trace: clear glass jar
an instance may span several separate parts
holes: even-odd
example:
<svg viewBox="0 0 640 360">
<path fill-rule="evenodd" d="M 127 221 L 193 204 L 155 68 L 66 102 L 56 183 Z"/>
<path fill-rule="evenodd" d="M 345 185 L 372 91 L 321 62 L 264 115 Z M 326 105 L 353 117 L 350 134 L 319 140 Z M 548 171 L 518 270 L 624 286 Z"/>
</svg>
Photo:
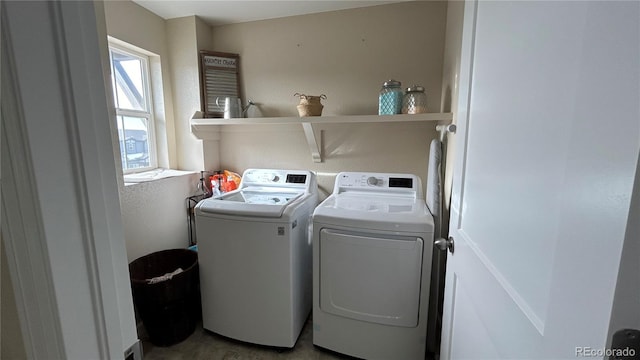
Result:
<svg viewBox="0 0 640 360">
<path fill-rule="evenodd" d="M 384 83 L 379 94 L 379 115 L 387 115 L 400 114 L 402 109 L 403 90 L 402 90 L 400 81 L 393 80 L 389 80 Z"/>
<path fill-rule="evenodd" d="M 406 92 L 403 98 L 402 109 L 402 114 L 418 114 L 427 112 L 427 99 L 426 95 L 422 86 L 415 85 L 406 89 Z"/>
</svg>

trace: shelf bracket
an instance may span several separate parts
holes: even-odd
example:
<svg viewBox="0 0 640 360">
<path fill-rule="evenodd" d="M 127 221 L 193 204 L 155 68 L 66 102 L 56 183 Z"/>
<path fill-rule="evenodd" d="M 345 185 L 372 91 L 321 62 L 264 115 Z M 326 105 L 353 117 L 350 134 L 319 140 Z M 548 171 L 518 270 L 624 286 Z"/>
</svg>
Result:
<svg viewBox="0 0 640 360">
<path fill-rule="evenodd" d="M 310 149 L 313 161 L 313 162 L 318 163 L 322 162 L 322 160 L 320 152 L 319 147 L 316 140 L 314 131 L 311 123 L 307 122 L 302 122 L 303 129 L 306 137 L 306 139 Z"/>
</svg>

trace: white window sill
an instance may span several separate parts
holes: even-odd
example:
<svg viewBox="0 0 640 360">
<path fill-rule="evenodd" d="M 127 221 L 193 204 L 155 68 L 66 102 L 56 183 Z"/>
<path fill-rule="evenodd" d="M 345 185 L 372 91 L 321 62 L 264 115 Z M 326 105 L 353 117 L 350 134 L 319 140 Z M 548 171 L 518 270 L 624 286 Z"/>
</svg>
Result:
<svg viewBox="0 0 640 360">
<path fill-rule="evenodd" d="M 167 169 L 158 168 L 153 170 L 138 173 L 126 174 L 124 176 L 124 180 L 125 186 L 135 185 L 135 184 L 159 180 L 171 177 L 186 175 L 191 174 L 197 173 L 193 171 L 183 171 L 179 170 Z"/>
</svg>

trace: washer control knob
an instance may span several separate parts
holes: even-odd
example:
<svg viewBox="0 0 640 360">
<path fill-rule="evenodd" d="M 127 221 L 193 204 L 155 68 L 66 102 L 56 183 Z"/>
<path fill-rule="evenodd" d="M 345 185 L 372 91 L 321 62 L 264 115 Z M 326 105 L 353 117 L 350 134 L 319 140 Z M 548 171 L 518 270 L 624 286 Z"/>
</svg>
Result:
<svg viewBox="0 0 640 360">
<path fill-rule="evenodd" d="M 379 180 L 374 177 L 369 177 L 367 180 L 367 184 L 373 186 L 377 185 Z"/>
<path fill-rule="evenodd" d="M 278 182 L 280 178 L 279 177 L 279 176 L 274 174 L 272 177 L 271 181 L 274 182 Z"/>
</svg>

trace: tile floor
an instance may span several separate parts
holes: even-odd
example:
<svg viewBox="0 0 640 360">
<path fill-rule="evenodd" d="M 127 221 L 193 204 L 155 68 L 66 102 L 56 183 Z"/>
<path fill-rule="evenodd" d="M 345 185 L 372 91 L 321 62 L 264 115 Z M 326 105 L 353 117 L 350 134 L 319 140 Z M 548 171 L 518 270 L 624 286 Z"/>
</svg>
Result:
<svg viewBox="0 0 640 360">
<path fill-rule="evenodd" d="M 356 359 L 351 357 L 315 347 L 312 342 L 311 321 L 309 317 L 294 348 L 290 349 L 275 348 L 245 343 L 224 337 L 203 329 L 200 322 L 193 334 L 184 341 L 169 347 L 157 347 L 150 343 L 144 333 L 140 334 L 143 344 L 144 360 L 266 360 L 287 359 L 304 360 L 309 359 L 313 360 Z"/>
</svg>

